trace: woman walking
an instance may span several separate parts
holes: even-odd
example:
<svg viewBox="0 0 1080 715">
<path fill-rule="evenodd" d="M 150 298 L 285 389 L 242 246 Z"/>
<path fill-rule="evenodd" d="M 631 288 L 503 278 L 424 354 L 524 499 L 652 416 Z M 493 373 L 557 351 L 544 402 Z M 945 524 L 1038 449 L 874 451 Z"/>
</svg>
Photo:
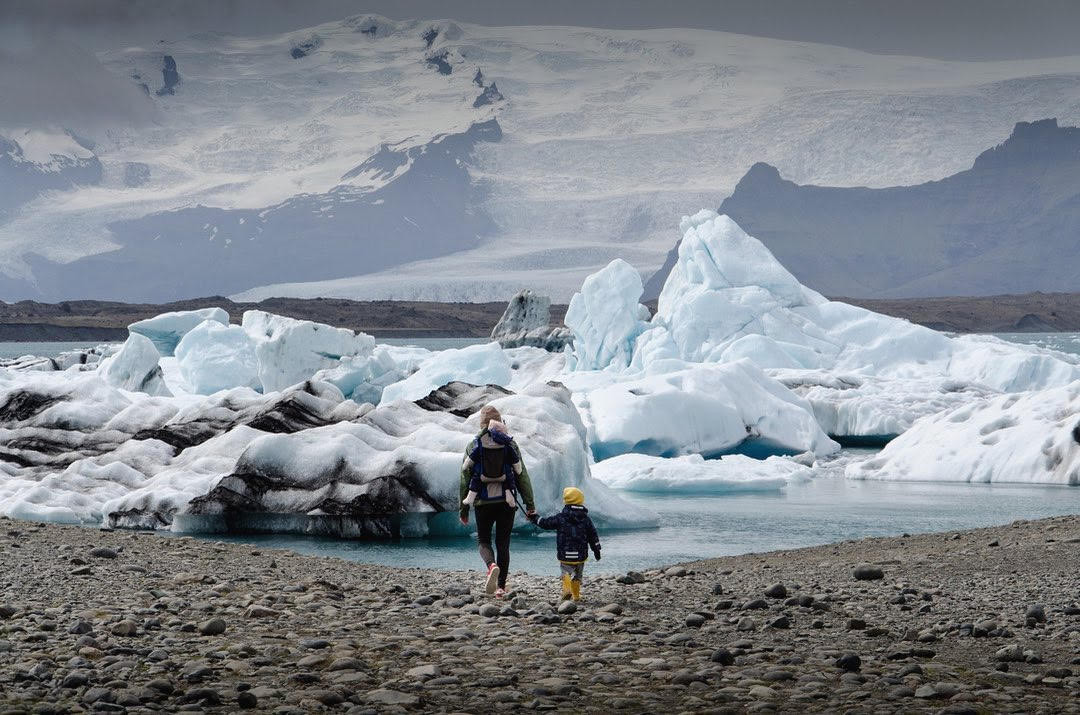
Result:
<svg viewBox="0 0 1080 715">
<path fill-rule="evenodd" d="M 516 514 L 516 502 L 522 501 L 530 519 L 536 514 L 531 483 L 517 444 L 502 423 L 501 415 L 495 407 L 488 405 L 480 410 L 481 431 L 470 443 L 465 452 L 460 481 L 460 520 L 463 525 L 468 525 L 470 505 L 475 508 L 479 553 L 487 568 L 485 591 L 499 598 L 505 595 L 507 574 L 510 560 L 510 540 Z M 494 551 L 492 547 L 492 531 L 494 527 Z"/>
</svg>

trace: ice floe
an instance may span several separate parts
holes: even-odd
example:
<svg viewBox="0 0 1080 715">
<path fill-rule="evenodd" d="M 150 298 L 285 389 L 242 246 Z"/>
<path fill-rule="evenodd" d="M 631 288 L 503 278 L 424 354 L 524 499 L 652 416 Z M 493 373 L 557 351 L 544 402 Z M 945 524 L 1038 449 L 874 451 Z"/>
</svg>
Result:
<svg viewBox="0 0 1080 715">
<path fill-rule="evenodd" d="M 849 478 L 903 481 L 945 481 L 999 483 L 1035 483 L 1080 486 L 1080 380 L 1066 386 L 1018 394 L 1005 394 L 979 400 L 921 419 L 874 457 L 848 466 L 845 473 Z"/>
<path fill-rule="evenodd" d="M 589 443 L 595 458 L 599 460 L 630 452 L 665 457 L 694 454 L 714 456 L 739 450 L 756 454 L 812 452 L 825 455 L 840 448 L 820 428 L 809 404 L 746 360 L 720 364 L 682 364 L 680 369 L 654 374 L 617 374 L 609 372 L 573 373 L 564 377 L 588 431 Z"/>
<path fill-rule="evenodd" d="M 592 471 L 594 477 L 611 487 L 636 492 L 656 492 L 686 494 L 708 494 L 781 489 L 790 482 L 809 480 L 813 474 L 811 467 L 788 458 L 774 456 L 761 460 L 741 455 L 731 455 L 718 459 L 707 460 L 697 454 L 668 458 L 636 454 L 625 454 L 594 464 Z"/>
</svg>

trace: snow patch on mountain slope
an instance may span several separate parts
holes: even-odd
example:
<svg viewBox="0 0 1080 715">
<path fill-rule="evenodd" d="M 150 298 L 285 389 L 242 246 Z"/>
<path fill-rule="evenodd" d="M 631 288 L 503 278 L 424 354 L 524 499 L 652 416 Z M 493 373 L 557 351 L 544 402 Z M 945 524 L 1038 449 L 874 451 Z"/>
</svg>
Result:
<svg viewBox="0 0 1080 715">
<path fill-rule="evenodd" d="M 470 174 L 486 187 L 481 203 L 468 209 L 490 216 L 495 231 L 448 262 L 419 255 L 374 273 L 359 250 L 352 278 L 267 280 L 259 295 L 347 295 L 353 297 L 436 297 L 504 300 L 524 286 L 543 290 L 557 300 L 566 300 L 585 276 L 619 255 L 646 271 L 656 268 L 676 237 L 670 228 L 687 205 L 717 205 L 751 163 L 768 160 L 796 182 L 878 186 L 935 179 L 964 168 L 981 149 L 1004 138 L 1016 120 L 1056 115 L 1064 122 L 1080 121 L 1080 79 L 1075 58 L 967 63 L 873 55 L 840 48 L 692 30 L 619 31 L 536 27 L 497 28 L 361 17 L 273 36 L 239 37 L 210 33 L 99 54 L 110 74 L 147 87 L 145 99 L 159 120 L 93 134 L 105 173 L 100 184 L 38 199 L 0 226 L 0 255 L 9 274 L 32 250 L 58 262 L 117 246 L 110 224 L 139 218 L 144 240 L 154 240 L 153 213 L 197 206 L 258 211 L 301 196 L 331 192 L 341 184 L 374 191 L 409 167 L 367 170 L 342 178 L 383 154 L 384 145 L 405 153 L 497 114 L 506 139 L 479 147 Z M 505 100 L 476 109 L 478 69 L 485 86 L 495 81 Z M 163 96 L 165 54 L 174 59 L 180 82 Z M 140 166 L 138 182 L 125 181 L 129 164 Z M 440 266 L 441 286 L 431 286 L 431 265 Z"/>
</svg>

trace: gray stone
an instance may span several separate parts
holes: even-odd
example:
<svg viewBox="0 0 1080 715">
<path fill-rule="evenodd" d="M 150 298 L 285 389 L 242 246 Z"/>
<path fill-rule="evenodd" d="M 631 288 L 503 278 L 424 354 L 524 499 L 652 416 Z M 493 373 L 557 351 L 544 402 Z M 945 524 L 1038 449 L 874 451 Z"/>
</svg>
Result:
<svg viewBox="0 0 1080 715">
<path fill-rule="evenodd" d="M 558 613 L 564 615 L 574 614 L 578 609 L 578 604 L 571 600 L 565 600 L 560 603 L 557 609 Z"/>
<path fill-rule="evenodd" d="M 69 627 L 68 632 L 69 634 L 78 635 L 82 635 L 90 633 L 93 631 L 91 624 L 83 620 L 78 620 Z"/>
<path fill-rule="evenodd" d="M 482 617 L 493 618 L 499 616 L 501 611 L 500 606 L 492 603 L 487 603 L 480 606 L 479 613 Z"/>
<path fill-rule="evenodd" d="M 220 618 L 212 618 L 198 625 L 198 629 L 201 634 L 210 636 L 215 635 L 219 635 L 225 633 L 227 625 L 224 619 Z"/>
<path fill-rule="evenodd" d="M 855 567 L 853 574 L 856 580 L 881 580 L 884 576 L 883 570 L 880 567 L 864 563 Z"/>
<path fill-rule="evenodd" d="M 690 613 L 685 618 L 685 625 L 692 627 L 700 627 L 706 622 L 706 618 L 702 614 L 696 613 Z"/>
<path fill-rule="evenodd" d="M 363 667 L 361 662 L 354 658 L 346 657 L 334 659 L 326 668 L 326 670 L 331 672 L 342 671 L 359 670 Z"/>
<path fill-rule="evenodd" d="M 719 663 L 726 666 L 734 664 L 734 656 L 728 649 L 720 648 L 721 649 L 714 650 L 709 659 L 713 662 Z"/>
<path fill-rule="evenodd" d="M 434 664 L 427 664 L 414 667 L 406 671 L 406 675 L 413 678 L 426 680 L 427 679 L 438 677 L 442 674 L 439 666 Z"/>
<path fill-rule="evenodd" d="M 136 635 L 138 628 L 137 624 L 132 620 L 128 619 L 124 619 L 112 626 L 111 633 L 116 636 L 129 637 Z"/>
<path fill-rule="evenodd" d="M 790 628 L 791 624 L 790 619 L 786 616 L 781 616 L 768 623 L 769 627 L 776 629 L 786 629 Z"/>
<path fill-rule="evenodd" d="M 96 558 L 105 559 L 116 559 L 118 555 L 117 551 L 106 547 L 93 548 L 89 553 L 89 555 Z"/>
<path fill-rule="evenodd" d="M 420 701 L 418 697 L 414 695 L 393 690 L 380 688 L 369 692 L 365 695 L 365 700 L 370 703 L 381 705 L 410 707 L 418 705 Z"/>
<path fill-rule="evenodd" d="M 764 595 L 771 598 L 785 598 L 788 592 L 783 583 L 774 583 L 765 590 Z"/>
<path fill-rule="evenodd" d="M 846 672 L 858 672 L 861 668 L 861 659 L 857 654 L 851 653 L 846 653 L 837 658 L 835 662 L 836 667 Z"/>
<path fill-rule="evenodd" d="M 65 688 L 73 689 L 82 687 L 88 684 L 89 680 L 87 674 L 79 671 L 74 671 L 65 676 L 61 684 Z"/>
</svg>

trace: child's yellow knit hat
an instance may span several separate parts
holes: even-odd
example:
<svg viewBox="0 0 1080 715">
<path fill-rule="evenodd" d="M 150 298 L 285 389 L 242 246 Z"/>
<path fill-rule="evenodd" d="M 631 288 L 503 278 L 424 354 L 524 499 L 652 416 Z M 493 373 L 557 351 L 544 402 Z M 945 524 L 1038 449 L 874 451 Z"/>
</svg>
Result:
<svg viewBox="0 0 1080 715">
<path fill-rule="evenodd" d="M 563 499 L 565 504 L 570 505 L 583 505 L 585 500 L 584 493 L 579 489 L 575 487 L 566 487 L 563 492 Z"/>
</svg>

